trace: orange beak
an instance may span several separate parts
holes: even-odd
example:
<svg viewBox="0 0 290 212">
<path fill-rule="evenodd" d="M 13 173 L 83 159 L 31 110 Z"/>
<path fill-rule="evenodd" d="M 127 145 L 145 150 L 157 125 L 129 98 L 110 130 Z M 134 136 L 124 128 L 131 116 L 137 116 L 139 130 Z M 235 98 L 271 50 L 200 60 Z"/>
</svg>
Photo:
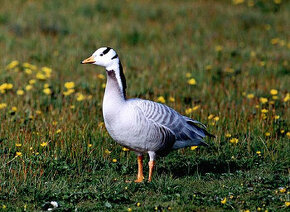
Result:
<svg viewBox="0 0 290 212">
<path fill-rule="evenodd" d="M 95 62 L 94 58 L 92 56 L 82 61 L 81 60 L 81 64 L 91 64 Z"/>
</svg>

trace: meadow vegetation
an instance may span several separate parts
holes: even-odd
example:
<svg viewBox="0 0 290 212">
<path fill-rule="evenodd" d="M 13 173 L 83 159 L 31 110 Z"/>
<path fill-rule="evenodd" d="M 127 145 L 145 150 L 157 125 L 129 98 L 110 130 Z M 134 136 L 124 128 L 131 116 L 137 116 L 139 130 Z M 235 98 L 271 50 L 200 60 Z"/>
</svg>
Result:
<svg viewBox="0 0 290 212">
<path fill-rule="evenodd" d="M 53 0 L 47 1 L 25 0 L 2 0 L 0 11 L 0 211 L 40 211 L 46 202 L 56 201 L 60 204 L 56 211 L 103 211 L 107 210 L 136 211 L 224 211 L 228 210 L 245 211 L 286 211 L 290 206 L 289 191 L 289 107 L 290 93 L 289 89 L 290 51 L 290 2 L 285 0 L 243 0 L 199 1 L 179 0 L 157 1 L 149 0 L 133 1 Z M 216 139 L 207 139 L 208 147 L 193 147 L 172 152 L 165 158 L 158 159 L 153 181 L 137 184 L 133 182 L 137 174 L 137 163 L 135 154 L 115 143 L 107 133 L 103 121 L 101 108 L 106 78 L 105 72 L 102 68 L 90 65 L 82 66 L 79 61 L 88 57 L 100 46 L 111 46 L 117 51 L 123 64 L 128 85 L 127 96 L 143 98 L 162 102 L 174 108 L 179 112 L 206 124 L 210 132 L 216 135 Z M 148 174 L 146 160 L 144 173 Z"/>
</svg>

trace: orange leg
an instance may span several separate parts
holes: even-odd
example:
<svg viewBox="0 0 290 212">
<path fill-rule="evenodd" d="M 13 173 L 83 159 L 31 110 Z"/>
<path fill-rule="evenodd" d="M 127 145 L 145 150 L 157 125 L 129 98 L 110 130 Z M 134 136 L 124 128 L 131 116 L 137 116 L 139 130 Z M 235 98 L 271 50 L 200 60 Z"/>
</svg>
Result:
<svg viewBox="0 0 290 212">
<path fill-rule="evenodd" d="M 151 182 L 152 180 L 152 176 L 155 163 L 155 161 L 149 161 L 149 176 L 148 181 Z"/>
<path fill-rule="evenodd" d="M 142 155 L 137 157 L 138 163 L 138 172 L 137 179 L 134 181 L 138 183 L 143 181 L 144 177 L 143 172 L 143 157 Z"/>
</svg>

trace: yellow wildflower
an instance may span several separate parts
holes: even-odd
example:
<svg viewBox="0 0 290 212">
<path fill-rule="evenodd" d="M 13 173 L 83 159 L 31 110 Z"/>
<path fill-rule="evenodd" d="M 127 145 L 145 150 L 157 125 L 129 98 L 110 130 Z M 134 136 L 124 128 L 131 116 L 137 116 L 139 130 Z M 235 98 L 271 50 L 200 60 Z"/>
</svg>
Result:
<svg viewBox="0 0 290 212">
<path fill-rule="evenodd" d="M 22 153 L 20 152 L 16 152 L 16 156 L 22 156 Z"/>
<path fill-rule="evenodd" d="M 70 108 L 71 109 L 75 109 L 75 105 L 71 105 Z"/>
<path fill-rule="evenodd" d="M 16 112 L 17 111 L 17 107 L 13 106 L 11 109 L 11 111 Z"/>
<path fill-rule="evenodd" d="M 278 44 L 279 40 L 279 38 L 274 38 L 272 39 L 271 40 L 271 44 L 274 45 Z"/>
<path fill-rule="evenodd" d="M 60 132 L 63 130 L 59 129 L 56 131 L 56 134 L 62 133 Z"/>
<path fill-rule="evenodd" d="M 42 86 L 45 88 L 49 88 L 49 84 L 47 83 L 46 83 Z"/>
<path fill-rule="evenodd" d="M 196 80 L 193 78 L 192 78 L 187 81 L 189 85 L 196 85 Z"/>
<path fill-rule="evenodd" d="M 238 143 L 238 139 L 236 138 L 232 138 L 231 140 L 230 138 L 230 143 L 237 144 Z"/>
<path fill-rule="evenodd" d="M 73 89 L 75 87 L 75 83 L 73 82 L 66 82 L 64 85 L 65 88 L 69 89 Z"/>
<path fill-rule="evenodd" d="M 31 85 L 36 83 L 36 80 L 35 79 L 31 79 L 30 81 L 29 79 L 29 84 Z"/>
<path fill-rule="evenodd" d="M 287 132 L 286 135 L 289 139 L 290 137 L 290 132 Z"/>
<path fill-rule="evenodd" d="M 3 204 L 2 207 L 2 209 L 6 209 L 7 208 L 6 205 Z"/>
<path fill-rule="evenodd" d="M 255 51 L 251 51 L 250 54 L 251 57 L 256 57 L 256 52 Z"/>
<path fill-rule="evenodd" d="M 264 121 L 267 117 L 265 113 L 262 113 L 262 116 L 261 116 Z"/>
<path fill-rule="evenodd" d="M 226 67 L 224 70 L 225 72 L 230 73 L 234 73 L 234 69 L 229 67 Z"/>
<path fill-rule="evenodd" d="M 226 204 L 227 200 L 226 196 L 222 201 L 221 199 L 221 204 Z"/>
<path fill-rule="evenodd" d="M 194 111 L 198 110 L 200 107 L 200 105 L 197 105 L 192 108 L 189 108 L 185 110 L 185 112 L 187 115 L 193 112 Z"/>
<path fill-rule="evenodd" d="M 288 201 L 286 201 L 285 204 L 286 207 L 289 207 L 290 206 L 290 202 Z"/>
<path fill-rule="evenodd" d="M 286 41 L 284 40 L 280 40 L 279 43 L 279 45 L 283 47 L 284 46 L 286 45 Z"/>
<path fill-rule="evenodd" d="M 198 148 L 198 146 L 197 146 L 191 146 L 191 148 L 189 149 L 194 150 Z"/>
<path fill-rule="evenodd" d="M 268 113 L 268 110 L 266 109 L 262 109 L 261 112 L 264 113 Z"/>
<path fill-rule="evenodd" d="M 279 192 L 281 193 L 285 193 L 286 192 L 286 188 L 282 187 L 279 187 Z"/>
<path fill-rule="evenodd" d="M 192 108 L 189 108 L 185 110 L 185 114 L 188 115 L 191 113 L 192 113 Z"/>
<path fill-rule="evenodd" d="M 27 62 L 26 62 L 21 65 L 25 68 L 28 68 L 32 70 L 36 70 L 37 68 L 38 67 Z"/>
<path fill-rule="evenodd" d="M 158 100 L 156 101 L 164 104 L 166 102 L 164 97 L 163 96 L 159 96 L 157 99 Z"/>
<path fill-rule="evenodd" d="M 47 67 L 42 67 L 41 71 L 42 70 L 45 74 L 45 77 L 48 78 L 52 77 L 51 76 L 52 69 Z"/>
<path fill-rule="evenodd" d="M 267 132 L 266 131 L 265 136 L 269 137 L 271 135 L 270 132 Z"/>
<path fill-rule="evenodd" d="M 191 76 L 191 73 L 187 72 L 185 76 L 188 78 L 192 77 Z"/>
<path fill-rule="evenodd" d="M 100 122 L 98 125 L 99 128 L 104 127 L 104 122 Z"/>
<path fill-rule="evenodd" d="M 34 112 L 38 115 L 42 114 L 43 113 L 39 110 L 37 110 Z"/>
<path fill-rule="evenodd" d="M 101 86 L 103 87 L 101 88 L 103 88 L 107 87 L 106 86 L 105 82 L 104 84 L 103 82 Z"/>
<path fill-rule="evenodd" d="M 20 143 L 16 143 L 15 146 L 17 147 L 21 147 L 23 145 Z"/>
<path fill-rule="evenodd" d="M 43 88 L 43 93 L 47 94 L 45 95 L 50 95 L 52 93 L 50 88 L 45 88 L 44 90 Z"/>
<path fill-rule="evenodd" d="M 223 49 L 224 48 L 220 45 L 216 45 L 218 46 L 215 46 L 215 51 L 217 52 L 221 52 Z"/>
<path fill-rule="evenodd" d="M 257 151 L 256 154 L 258 154 L 259 157 L 261 155 L 261 151 Z"/>
<path fill-rule="evenodd" d="M 268 99 L 263 97 L 259 97 L 261 98 L 259 99 L 262 104 L 264 104 L 268 102 Z"/>
<path fill-rule="evenodd" d="M 278 98 L 278 96 L 272 96 L 273 101 L 274 100 L 277 100 Z"/>
<path fill-rule="evenodd" d="M 142 206 L 140 205 L 142 204 L 138 202 L 136 205 L 138 207 Z"/>
<path fill-rule="evenodd" d="M 86 98 L 85 97 L 83 94 L 79 93 L 77 93 L 77 101 L 82 101 Z"/>
<path fill-rule="evenodd" d="M 260 64 L 258 64 L 262 67 L 264 67 L 266 65 L 265 61 L 260 61 Z"/>
<path fill-rule="evenodd" d="M 124 147 L 121 149 L 126 152 L 127 151 L 129 151 L 129 149 Z"/>
<path fill-rule="evenodd" d="M 209 120 L 215 117 L 214 116 L 213 114 L 212 114 L 211 113 L 208 117 Z"/>
<path fill-rule="evenodd" d="M 28 91 L 32 89 L 34 87 L 31 85 L 26 85 L 25 90 Z"/>
<path fill-rule="evenodd" d="M 3 109 L 7 107 L 7 104 L 5 103 L 0 103 L 0 109 Z"/>
<path fill-rule="evenodd" d="M 13 84 L 9 83 L 7 83 L 6 86 L 6 90 L 9 90 L 13 88 Z"/>
<path fill-rule="evenodd" d="M 42 147 L 46 147 L 48 144 L 48 142 L 43 142 L 40 144 Z"/>
<path fill-rule="evenodd" d="M 230 138 L 231 136 L 231 134 L 229 133 L 227 133 L 226 132 L 225 137 Z"/>
<path fill-rule="evenodd" d="M 279 115 L 275 115 L 274 118 L 276 120 L 277 120 L 281 117 Z"/>
<path fill-rule="evenodd" d="M 18 89 L 16 93 L 18 93 L 16 94 L 20 96 L 24 94 L 24 91 L 22 89 L 19 89 L 19 91 Z"/>
<path fill-rule="evenodd" d="M 128 208 L 127 211 L 130 212 L 133 210 L 130 208 Z"/>
<path fill-rule="evenodd" d="M 6 66 L 6 69 L 12 69 L 18 66 L 19 64 L 20 63 L 16 60 L 14 60 Z"/>
<path fill-rule="evenodd" d="M 97 78 L 101 79 L 105 79 L 105 76 L 103 74 L 99 74 L 98 73 Z"/>
<path fill-rule="evenodd" d="M 117 162 L 117 159 L 112 159 L 112 162 L 115 163 Z"/>
<path fill-rule="evenodd" d="M 290 97 L 290 93 L 287 93 L 283 100 L 285 102 L 289 101 Z"/>
<path fill-rule="evenodd" d="M 68 89 L 68 90 L 63 92 L 64 97 L 65 96 L 68 96 L 72 94 L 72 92 L 73 94 L 75 90 L 73 89 Z"/>
<path fill-rule="evenodd" d="M 212 69 L 212 65 L 207 65 L 206 67 L 205 65 L 205 70 L 210 71 Z"/>
<path fill-rule="evenodd" d="M 111 154 L 111 150 L 110 152 L 107 148 L 105 151 L 105 154 L 109 154 L 107 155 Z"/>
<path fill-rule="evenodd" d="M 247 95 L 248 100 L 249 99 L 253 99 L 254 98 L 254 94 L 252 93 L 248 94 Z"/>
<path fill-rule="evenodd" d="M 41 80 L 45 80 L 46 78 L 46 77 L 43 73 L 39 72 L 37 72 L 36 77 L 37 79 Z"/>
<path fill-rule="evenodd" d="M 27 67 L 24 71 L 27 75 L 31 75 L 32 74 L 32 70 L 28 68 Z"/>
<path fill-rule="evenodd" d="M 4 83 L 0 85 L 0 90 L 4 90 L 5 91 L 7 84 L 8 83 Z"/>
<path fill-rule="evenodd" d="M 219 121 L 219 117 L 217 115 L 214 119 L 215 121 Z"/>
<path fill-rule="evenodd" d="M 278 94 L 278 90 L 274 89 L 271 89 L 270 92 L 271 95 L 277 95 Z"/>
<path fill-rule="evenodd" d="M 171 102 L 175 102 L 175 98 L 173 97 L 169 97 L 169 101 Z"/>
<path fill-rule="evenodd" d="M 193 107 L 192 110 L 193 111 L 195 111 L 200 108 L 200 105 L 197 105 Z"/>
<path fill-rule="evenodd" d="M 274 0 L 275 5 L 276 4 L 280 4 L 282 0 Z"/>
<path fill-rule="evenodd" d="M 90 149 L 93 145 L 92 144 L 88 144 L 88 146 Z"/>
</svg>

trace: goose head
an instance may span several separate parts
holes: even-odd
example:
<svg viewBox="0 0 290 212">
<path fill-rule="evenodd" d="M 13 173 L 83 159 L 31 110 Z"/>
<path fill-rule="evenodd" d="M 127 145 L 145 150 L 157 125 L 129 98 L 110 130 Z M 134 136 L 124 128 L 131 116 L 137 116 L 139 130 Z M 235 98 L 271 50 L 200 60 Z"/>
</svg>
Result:
<svg viewBox="0 0 290 212">
<path fill-rule="evenodd" d="M 102 47 L 98 49 L 97 49 L 91 56 L 81 62 L 81 64 L 91 64 L 98 65 L 104 67 L 108 70 L 110 70 L 119 65 L 119 59 L 117 54 L 112 48 L 108 47 Z"/>
</svg>

